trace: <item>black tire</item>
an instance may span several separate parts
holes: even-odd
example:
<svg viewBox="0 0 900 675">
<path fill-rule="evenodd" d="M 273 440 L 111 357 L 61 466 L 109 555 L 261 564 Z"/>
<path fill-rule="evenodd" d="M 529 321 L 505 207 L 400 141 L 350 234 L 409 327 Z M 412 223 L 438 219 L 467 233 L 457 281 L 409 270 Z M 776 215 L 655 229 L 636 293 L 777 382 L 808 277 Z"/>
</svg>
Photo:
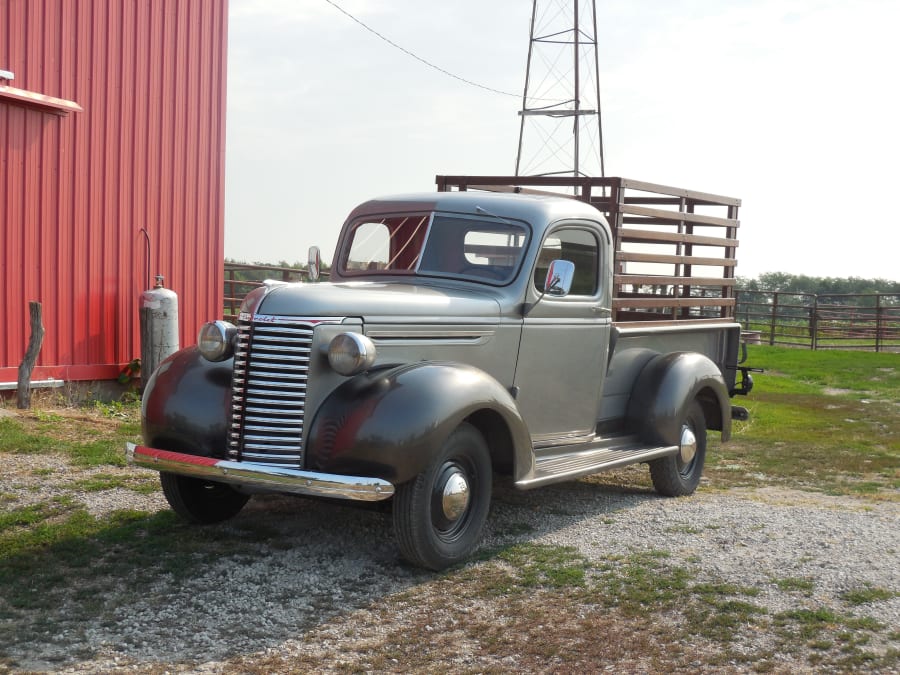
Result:
<svg viewBox="0 0 900 675">
<path fill-rule="evenodd" d="M 462 423 L 447 439 L 431 465 L 410 482 L 398 486 L 393 499 L 393 514 L 395 534 L 402 555 L 411 563 L 432 570 L 439 571 L 465 560 L 478 545 L 489 510 L 492 486 L 492 474 L 490 452 L 484 439 L 477 429 L 467 423 Z M 465 497 L 460 496 L 465 486 Z"/>
<path fill-rule="evenodd" d="M 189 522 L 197 524 L 210 524 L 224 521 L 236 515 L 248 501 L 249 497 L 224 484 L 202 479 L 161 472 L 160 477 L 163 492 L 172 509 L 180 516 Z"/>
<path fill-rule="evenodd" d="M 705 461 L 707 442 L 707 431 L 704 413 L 699 403 L 695 400 L 689 406 L 681 425 L 681 451 L 674 455 L 649 462 L 652 481 L 657 492 L 665 496 L 678 497 L 692 494 L 699 484 Z M 690 443 L 691 436 L 694 440 L 694 449 L 691 454 Z"/>
</svg>

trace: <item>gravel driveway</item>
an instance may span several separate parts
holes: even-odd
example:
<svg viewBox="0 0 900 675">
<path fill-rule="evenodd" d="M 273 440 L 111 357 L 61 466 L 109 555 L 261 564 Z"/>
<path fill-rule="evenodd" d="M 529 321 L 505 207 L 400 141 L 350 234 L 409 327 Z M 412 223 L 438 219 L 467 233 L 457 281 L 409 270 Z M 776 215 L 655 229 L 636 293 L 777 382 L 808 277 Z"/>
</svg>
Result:
<svg viewBox="0 0 900 675">
<path fill-rule="evenodd" d="M 239 670 L 256 655 L 316 663 L 321 670 L 365 670 L 365 659 L 336 667 L 335 654 L 363 654 L 383 630 L 420 626 L 423 609 L 441 576 L 408 567 L 398 560 L 388 513 L 291 498 L 257 498 L 234 520 L 220 527 L 221 537 L 237 537 L 250 530 L 268 534 L 250 549 L 227 555 L 186 576 L 159 573 L 143 588 L 109 588 L 115 609 L 92 620 L 67 623 L 65 605 L 54 610 L 52 634 L 7 646 L 5 654 L 13 670 L 43 670 L 69 672 L 164 671 L 209 673 Z M 800 606 L 837 608 L 847 615 L 872 618 L 887 626 L 888 644 L 873 645 L 883 651 L 900 632 L 900 505 L 896 500 L 882 502 L 768 488 L 717 491 L 705 486 L 692 498 L 666 499 L 638 490 L 625 491 L 584 480 L 524 493 L 502 485 L 496 488 L 485 548 L 522 541 L 575 547 L 585 558 L 598 563 L 644 551 L 668 551 L 670 564 L 690 567 L 697 579 L 760 589 L 751 602 L 774 614 Z M 123 507 L 154 512 L 167 507 L 158 492 L 146 496 L 122 488 L 76 495 L 96 515 Z M 9 457 L 1 492 L 26 498 L 33 493 L 34 462 L 53 464 L 52 456 Z M 436 661 L 436 669 L 469 671 L 525 669 L 512 655 L 499 662 L 465 656 L 469 648 L 462 644 L 458 661 Z M 890 590 L 894 597 L 854 606 L 843 601 L 845 592 L 866 587 Z M 745 635 L 735 649 L 758 649 L 771 639 L 765 634 Z M 805 580 L 810 590 L 805 595 L 783 589 L 776 580 Z M 388 609 L 389 626 L 372 620 Z"/>
</svg>

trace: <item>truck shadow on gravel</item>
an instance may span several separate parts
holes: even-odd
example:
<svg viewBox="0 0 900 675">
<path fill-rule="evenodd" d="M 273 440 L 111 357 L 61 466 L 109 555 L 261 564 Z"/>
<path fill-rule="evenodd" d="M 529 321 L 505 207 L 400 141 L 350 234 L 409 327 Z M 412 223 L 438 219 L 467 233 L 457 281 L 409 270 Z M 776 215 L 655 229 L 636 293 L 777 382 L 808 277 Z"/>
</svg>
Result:
<svg viewBox="0 0 900 675">
<path fill-rule="evenodd" d="M 260 651 L 301 636 L 305 630 L 441 576 L 403 563 L 395 546 L 389 509 L 366 509 L 299 498 L 254 498 L 237 518 L 219 526 L 197 527 L 184 524 L 170 512 L 117 514 L 99 522 L 84 514 L 82 529 L 46 547 L 0 556 L 0 672 L 5 668 L 52 669 L 88 660 L 118 657 L 132 663 L 202 663 Z M 526 541 L 530 541 L 584 519 L 610 516 L 657 497 L 653 492 L 577 481 L 525 493 L 498 481 L 481 556 Z"/>
</svg>

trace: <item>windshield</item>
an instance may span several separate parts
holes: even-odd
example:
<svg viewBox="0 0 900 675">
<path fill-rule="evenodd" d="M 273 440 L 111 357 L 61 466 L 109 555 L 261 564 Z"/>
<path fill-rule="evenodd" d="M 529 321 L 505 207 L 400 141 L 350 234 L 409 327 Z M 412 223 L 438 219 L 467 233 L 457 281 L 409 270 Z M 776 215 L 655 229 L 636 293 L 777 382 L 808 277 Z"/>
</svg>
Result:
<svg viewBox="0 0 900 675">
<path fill-rule="evenodd" d="M 513 222 L 436 214 L 418 214 L 358 220 L 351 228 L 346 256 L 341 265 L 343 275 L 400 274 L 413 274 L 467 279 L 498 285 L 509 283 L 516 274 L 527 246 L 529 232 L 525 225 Z"/>
</svg>

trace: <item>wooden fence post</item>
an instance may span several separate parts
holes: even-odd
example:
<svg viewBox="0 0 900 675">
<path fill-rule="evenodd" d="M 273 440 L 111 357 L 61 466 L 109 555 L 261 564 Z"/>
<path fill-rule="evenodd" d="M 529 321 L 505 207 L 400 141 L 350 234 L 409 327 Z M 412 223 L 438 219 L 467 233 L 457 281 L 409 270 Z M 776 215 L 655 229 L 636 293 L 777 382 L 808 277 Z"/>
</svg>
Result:
<svg viewBox="0 0 900 675">
<path fill-rule="evenodd" d="M 18 369 L 17 398 L 17 409 L 30 409 L 31 399 L 31 375 L 41 348 L 45 331 L 42 322 L 42 307 L 40 302 L 30 301 L 29 307 L 31 334 L 24 358 Z"/>
</svg>

